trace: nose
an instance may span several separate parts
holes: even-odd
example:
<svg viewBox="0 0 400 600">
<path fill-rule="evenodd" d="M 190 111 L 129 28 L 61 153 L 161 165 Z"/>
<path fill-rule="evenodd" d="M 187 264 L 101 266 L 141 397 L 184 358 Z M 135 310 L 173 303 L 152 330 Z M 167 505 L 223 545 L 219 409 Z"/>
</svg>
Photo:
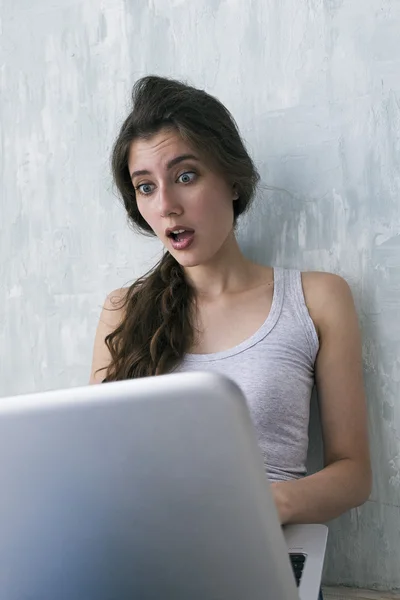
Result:
<svg viewBox="0 0 400 600">
<path fill-rule="evenodd" d="M 182 208 L 180 205 L 176 196 L 171 189 L 167 186 L 161 186 L 159 189 L 159 205 L 160 215 L 163 217 L 167 217 L 172 214 L 176 214 L 178 215 L 182 213 Z"/>
</svg>

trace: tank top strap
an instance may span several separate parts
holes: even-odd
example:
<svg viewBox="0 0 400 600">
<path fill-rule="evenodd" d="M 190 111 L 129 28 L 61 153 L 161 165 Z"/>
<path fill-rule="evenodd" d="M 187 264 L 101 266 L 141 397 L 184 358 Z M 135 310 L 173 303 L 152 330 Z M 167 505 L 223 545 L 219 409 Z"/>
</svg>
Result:
<svg viewBox="0 0 400 600">
<path fill-rule="evenodd" d="M 310 355 L 310 359 L 314 361 L 318 352 L 319 346 L 319 342 L 317 332 L 308 310 L 305 299 L 302 282 L 302 276 L 300 270 L 276 268 L 273 272 L 277 274 L 276 281 L 278 296 L 282 294 L 283 298 L 282 303 L 282 313 L 281 318 L 284 318 L 285 313 L 295 317 L 302 327 L 304 331 L 308 344 Z"/>
</svg>

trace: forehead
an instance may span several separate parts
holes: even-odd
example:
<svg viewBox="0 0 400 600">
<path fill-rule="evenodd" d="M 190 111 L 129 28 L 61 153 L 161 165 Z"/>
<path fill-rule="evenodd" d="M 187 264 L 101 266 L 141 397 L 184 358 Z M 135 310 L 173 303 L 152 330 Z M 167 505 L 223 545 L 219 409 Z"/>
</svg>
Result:
<svg viewBox="0 0 400 600">
<path fill-rule="evenodd" d="M 130 147 L 128 158 L 128 163 L 130 170 L 135 169 L 148 169 L 160 166 L 165 166 L 168 161 L 176 156 L 186 154 L 195 154 L 200 158 L 199 153 L 192 148 L 188 143 L 184 141 L 179 132 L 174 129 L 164 129 L 150 136 L 133 141 Z"/>
</svg>

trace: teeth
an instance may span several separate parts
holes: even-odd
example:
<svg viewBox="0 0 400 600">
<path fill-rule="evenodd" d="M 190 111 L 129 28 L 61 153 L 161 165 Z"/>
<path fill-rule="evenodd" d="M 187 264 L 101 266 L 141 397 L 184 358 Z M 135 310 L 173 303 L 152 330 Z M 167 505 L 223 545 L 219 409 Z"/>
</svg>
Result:
<svg viewBox="0 0 400 600">
<path fill-rule="evenodd" d="M 186 231 L 183 229 L 179 229 L 181 230 L 174 230 L 172 233 L 176 235 L 182 233 Z"/>
</svg>

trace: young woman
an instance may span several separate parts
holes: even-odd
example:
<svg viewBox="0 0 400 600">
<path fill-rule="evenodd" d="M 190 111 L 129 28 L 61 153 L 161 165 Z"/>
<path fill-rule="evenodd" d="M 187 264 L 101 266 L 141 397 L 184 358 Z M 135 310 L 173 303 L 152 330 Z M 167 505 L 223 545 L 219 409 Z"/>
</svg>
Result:
<svg viewBox="0 0 400 600">
<path fill-rule="evenodd" d="M 370 494 L 371 480 L 359 330 L 351 293 L 345 281 L 336 275 L 319 272 L 301 272 L 263 266 L 245 259 L 235 237 L 235 222 L 250 206 L 259 177 L 231 115 L 219 101 L 203 91 L 172 80 L 151 76 L 139 80 L 134 87 L 132 111 L 124 122 L 113 149 L 112 162 L 113 175 L 131 223 L 144 232 L 159 237 L 166 251 L 155 268 L 128 288 L 113 291 L 105 302 L 95 338 L 91 383 L 157 375 L 174 371 L 215 370 L 235 380 L 246 396 L 282 523 L 325 522 L 364 502 Z M 306 476 L 305 464 L 308 444 L 309 403 L 314 382 L 317 386 L 323 434 L 325 467 L 316 474 Z"/>
</svg>

